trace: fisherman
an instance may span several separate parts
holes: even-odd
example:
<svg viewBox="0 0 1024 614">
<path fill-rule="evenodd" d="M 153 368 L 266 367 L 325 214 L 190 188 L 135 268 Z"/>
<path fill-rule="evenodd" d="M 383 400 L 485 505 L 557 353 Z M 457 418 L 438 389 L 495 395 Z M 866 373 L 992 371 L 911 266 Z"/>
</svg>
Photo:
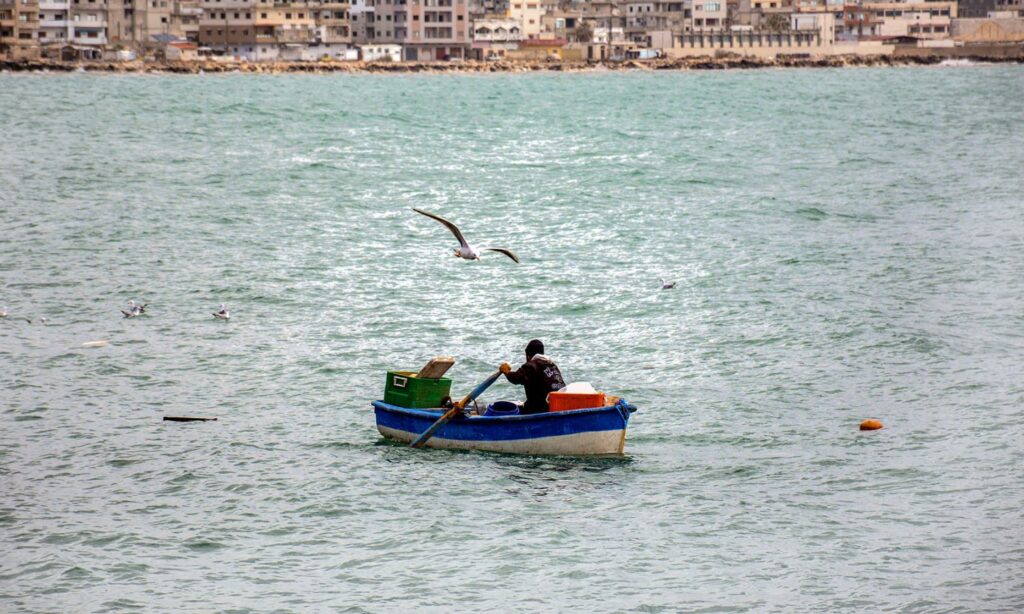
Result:
<svg viewBox="0 0 1024 614">
<path fill-rule="evenodd" d="M 525 414 L 543 413 L 549 411 L 547 396 L 550 392 L 560 390 L 566 386 L 558 367 L 551 359 L 544 355 L 544 344 L 539 340 L 535 339 L 530 341 L 526 347 L 526 362 L 518 370 L 513 371 L 508 363 L 501 363 L 500 370 L 512 384 L 524 385 L 527 399 L 520 413 Z"/>
</svg>

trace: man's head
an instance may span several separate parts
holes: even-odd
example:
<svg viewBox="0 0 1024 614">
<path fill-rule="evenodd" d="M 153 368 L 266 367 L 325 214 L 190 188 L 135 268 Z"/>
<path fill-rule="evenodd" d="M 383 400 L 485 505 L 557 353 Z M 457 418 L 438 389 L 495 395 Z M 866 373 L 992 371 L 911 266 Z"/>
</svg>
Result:
<svg viewBox="0 0 1024 614">
<path fill-rule="evenodd" d="M 534 339 L 527 344 L 526 349 L 526 357 L 528 361 L 535 355 L 544 353 L 544 345 L 540 340 Z"/>
</svg>

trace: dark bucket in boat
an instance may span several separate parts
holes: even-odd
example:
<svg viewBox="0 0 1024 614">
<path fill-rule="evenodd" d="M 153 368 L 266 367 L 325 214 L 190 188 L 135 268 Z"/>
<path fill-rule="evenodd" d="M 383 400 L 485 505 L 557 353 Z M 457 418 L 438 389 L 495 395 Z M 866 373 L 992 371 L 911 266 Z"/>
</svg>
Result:
<svg viewBox="0 0 1024 614">
<path fill-rule="evenodd" d="M 493 416 L 498 417 L 519 415 L 520 411 L 518 404 L 510 401 L 495 401 L 486 408 L 484 416 Z"/>
</svg>

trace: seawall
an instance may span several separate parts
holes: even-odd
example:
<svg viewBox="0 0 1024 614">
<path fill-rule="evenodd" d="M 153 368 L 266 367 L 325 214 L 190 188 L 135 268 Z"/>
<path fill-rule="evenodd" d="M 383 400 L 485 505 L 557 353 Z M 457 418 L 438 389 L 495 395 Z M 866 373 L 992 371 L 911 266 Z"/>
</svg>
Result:
<svg viewBox="0 0 1024 614">
<path fill-rule="evenodd" d="M 842 55 L 814 58 L 780 56 L 773 59 L 734 55 L 727 55 L 649 60 L 629 60 L 610 64 L 552 61 L 430 62 L 350 62 L 328 61 L 304 62 L 244 62 L 201 60 L 179 61 L 76 61 L 70 62 L 38 59 L 0 60 L 0 71 L 19 72 L 80 72 L 197 74 L 202 73 L 241 73 L 264 74 L 305 73 L 323 74 L 336 73 L 368 74 L 377 73 L 511 73 L 534 72 L 595 72 L 613 70 L 681 70 L 753 69 L 779 67 L 842 67 L 932 65 L 950 59 L 998 63 L 1024 63 L 1024 46 L 987 45 L 975 47 L 933 48 L 897 48 L 894 54 L 885 56 Z"/>
</svg>

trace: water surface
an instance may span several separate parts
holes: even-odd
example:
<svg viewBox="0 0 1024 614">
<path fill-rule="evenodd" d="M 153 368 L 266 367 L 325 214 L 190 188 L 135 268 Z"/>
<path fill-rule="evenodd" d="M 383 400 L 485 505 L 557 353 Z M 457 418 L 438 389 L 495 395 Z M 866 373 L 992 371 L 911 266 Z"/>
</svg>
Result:
<svg viewBox="0 0 1024 614">
<path fill-rule="evenodd" d="M 0 326 L 0 609 L 7 611 L 494 611 L 509 612 L 1018 611 L 1024 608 L 1022 425 L 1024 326 L 1024 66 L 705 73 L 458 76 L 0 76 L 0 301 L 12 314 Z M 533 458 L 412 450 L 380 442 L 370 408 L 389 368 L 416 368 L 437 353 L 456 355 L 454 392 L 463 394 L 535 336 L 543 339 L 568 380 L 587 381 L 636 403 L 624 460 Z M 449 216 L 476 242 L 515 249 L 521 266 L 495 254 L 472 264 L 451 257 L 452 239 L 441 226 L 410 211 L 415 206 Z M 150 303 L 146 317 L 124 320 L 118 311 L 129 298 Z M 217 423 L 162 423 L 163 415 L 213 415 Z M 872 416 L 887 424 L 882 432 L 860 433 L 856 424 Z M 501 383 L 487 397 L 514 398 L 521 391 Z M 233 309 L 230 323 L 209 315 L 223 301 Z M 677 290 L 659 292 L 659 276 L 678 281 Z"/>
</svg>

